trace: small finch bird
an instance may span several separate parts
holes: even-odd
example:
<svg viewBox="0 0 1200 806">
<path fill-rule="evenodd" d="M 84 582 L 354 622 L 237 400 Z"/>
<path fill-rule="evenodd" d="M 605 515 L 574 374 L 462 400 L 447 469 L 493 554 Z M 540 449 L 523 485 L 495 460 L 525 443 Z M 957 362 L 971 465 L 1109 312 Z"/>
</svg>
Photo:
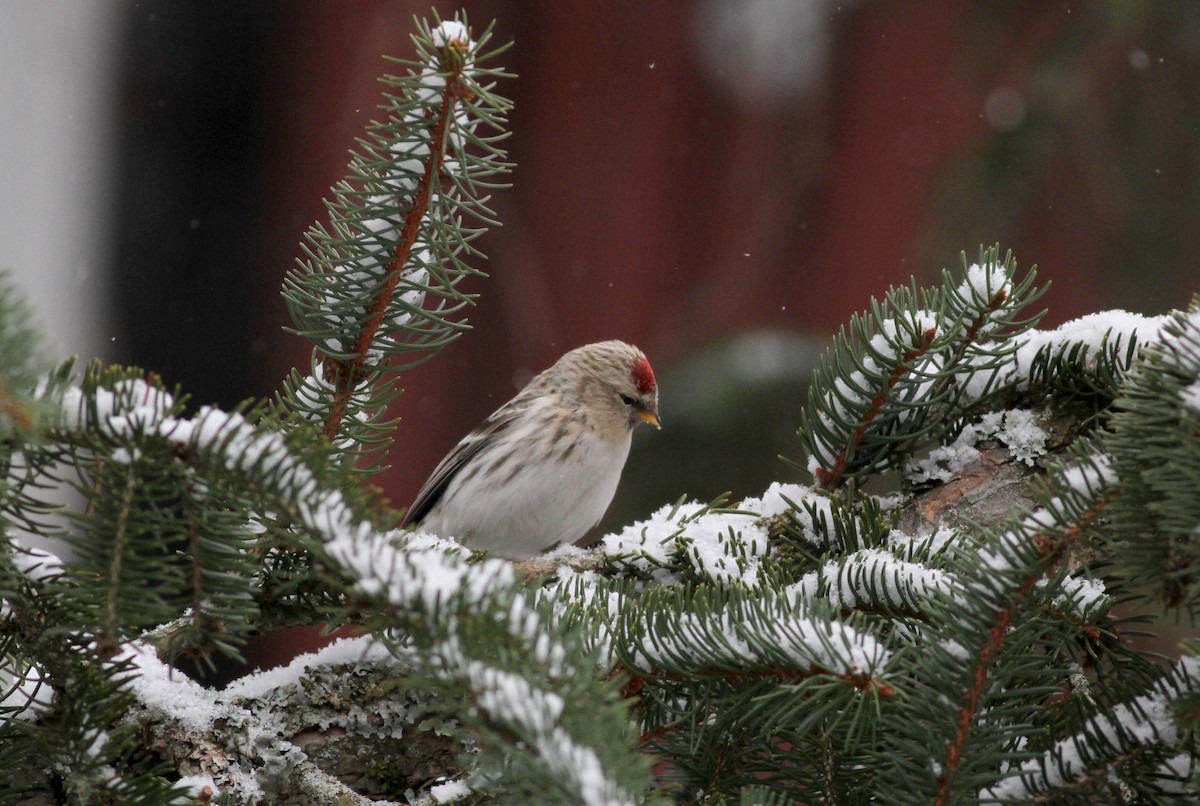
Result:
<svg viewBox="0 0 1200 806">
<path fill-rule="evenodd" d="M 434 470 L 405 516 L 404 525 L 417 524 L 419 531 L 457 539 L 461 544 L 512 559 L 527 559 L 560 543 L 574 542 L 599 521 L 613 497 L 630 448 L 632 429 L 643 422 L 659 427 L 657 385 L 651 365 L 639 348 L 614 340 L 584 345 L 565 354 L 458 443 Z"/>
</svg>

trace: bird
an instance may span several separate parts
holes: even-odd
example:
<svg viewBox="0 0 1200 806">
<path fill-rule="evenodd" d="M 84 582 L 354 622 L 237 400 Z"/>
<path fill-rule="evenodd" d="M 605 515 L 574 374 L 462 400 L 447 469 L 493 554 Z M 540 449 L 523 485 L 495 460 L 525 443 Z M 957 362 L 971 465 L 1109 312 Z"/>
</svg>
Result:
<svg viewBox="0 0 1200 806">
<path fill-rule="evenodd" d="M 660 429 L 657 379 L 643 351 L 618 339 L 583 345 L 564 354 L 466 436 L 438 463 L 401 522 L 419 532 L 457 540 L 462 545 L 513 560 L 531 559 L 561 543 L 574 543 L 599 521 L 613 499 L 630 448 L 633 429 L 644 422 Z"/>
</svg>

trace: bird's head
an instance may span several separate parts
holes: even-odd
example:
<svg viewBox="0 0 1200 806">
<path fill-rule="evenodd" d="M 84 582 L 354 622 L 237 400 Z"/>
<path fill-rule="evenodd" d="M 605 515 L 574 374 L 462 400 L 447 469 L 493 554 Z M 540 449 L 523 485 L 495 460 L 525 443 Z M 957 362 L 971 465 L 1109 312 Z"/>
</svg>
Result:
<svg viewBox="0 0 1200 806">
<path fill-rule="evenodd" d="M 652 369 L 644 354 L 633 361 L 627 380 L 631 383 L 617 385 L 617 394 L 627 413 L 627 421 L 632 429 L 639 422 L 649 423 L 656 428 L 661 428 L 658 412 L 658 393 L 656 380 Z"/>
<path fill-rule="evenodd" d="M 653 370 L 647 358 L 638 348 L 620 341 L 606 341 L 583 346 L 566 354 L 562 360 L 568 362 L 574 367 L 578 385 L 575 390 L 581 410 L 603 431 L 627 431 L 644 422 L 661 429 L 658 411 L 658 389 Z"/>
</svg>

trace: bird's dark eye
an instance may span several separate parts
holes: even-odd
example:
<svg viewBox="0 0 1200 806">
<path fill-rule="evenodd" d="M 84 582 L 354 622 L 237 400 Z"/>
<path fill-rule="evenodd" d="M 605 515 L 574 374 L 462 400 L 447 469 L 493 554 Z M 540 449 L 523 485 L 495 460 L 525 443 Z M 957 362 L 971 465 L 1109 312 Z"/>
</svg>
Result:
<svg viewBox="0 0 1200 806">
<path fill-rule="evenodd" d="M 633 397 L 628 395 L 622 394 L 620 397 L 623 403 L 628 406 L 632 406 L 636 403 L 636 399 Z"/>
</svg>

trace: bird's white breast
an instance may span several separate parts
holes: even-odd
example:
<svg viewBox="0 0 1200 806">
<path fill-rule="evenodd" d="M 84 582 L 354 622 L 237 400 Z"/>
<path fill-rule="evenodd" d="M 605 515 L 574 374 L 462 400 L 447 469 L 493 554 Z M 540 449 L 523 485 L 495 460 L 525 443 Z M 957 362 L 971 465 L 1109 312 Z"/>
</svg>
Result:
<svg viewBox="0 0 1200 806">
<path fill-rule="evenodd" d="M 455 538 L 471 548 L 489 550 L 501 556 L 517 559 L 532 557 L 559 543 L 574 542 L 599 521 L 613 498 L 631 445 L 628 432 L 618 441 L 604 440 L 589 432 L 580 434 L 576 446 L 565 458 L 555 458 L 553 451 L 539 460 L 502 463 L 498 458 L 511 453 L 511 445 L 498 444 L 474 458 L 481 463 L 479 471 L 453 479 L 440 500 L 421 523 L 421 531 Z M 544 440 L 545 435 L 522 434 L 519 429 L 505 440 Z"/>
</svg>

